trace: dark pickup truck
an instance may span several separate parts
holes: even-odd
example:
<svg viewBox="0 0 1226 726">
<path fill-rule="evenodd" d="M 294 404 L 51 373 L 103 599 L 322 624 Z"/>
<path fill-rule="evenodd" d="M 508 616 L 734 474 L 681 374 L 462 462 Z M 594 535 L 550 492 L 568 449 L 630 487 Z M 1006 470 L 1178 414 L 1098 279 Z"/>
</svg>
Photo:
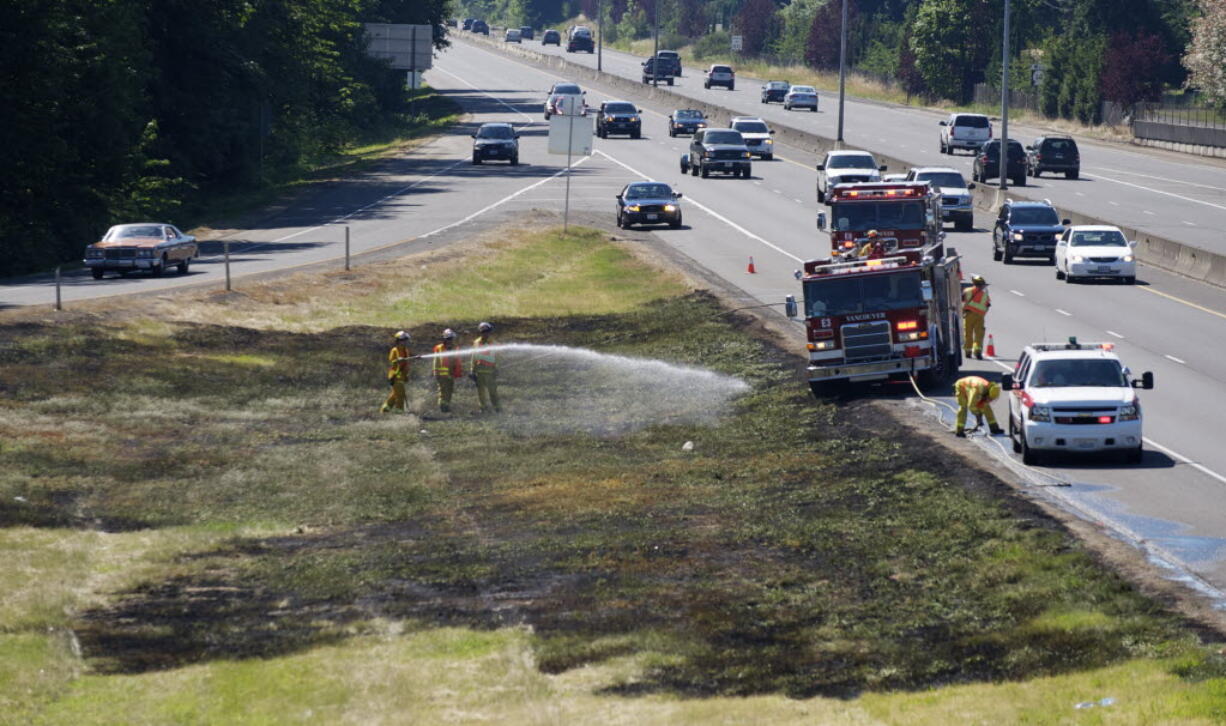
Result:
<svg viewBox="0 0 1226 726">
<path fill-rule="evenodd" d="M 751 162 L 752 156 L 740 132 L 733 129 L 699 129 L 693 136 L 688 154 L 681 156 L 681 172 L 707 178 L 713 172 L 728 174 L 748 179 L 751 175 Z"/>
</svg>

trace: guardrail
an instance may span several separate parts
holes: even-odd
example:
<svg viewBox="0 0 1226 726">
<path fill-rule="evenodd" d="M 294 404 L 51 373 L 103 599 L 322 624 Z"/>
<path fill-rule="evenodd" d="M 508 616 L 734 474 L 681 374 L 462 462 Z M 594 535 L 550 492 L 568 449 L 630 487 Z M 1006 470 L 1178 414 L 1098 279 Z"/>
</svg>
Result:
<svg viewBox="0 0 1226 726">
<path fill-rule="evenodd" d="M 533 64 L 565 72 L 568 78 L 598 81 L 624 94 L 662 102 L 674 108 L 694 108 L 720 123 L 728 123 L 733 116 L 758 115 L 753 109 L 739 110 L 716 106 L 681 94 L 666 87 L 655 87 L 571 62 L 565 57 L 539 53 L 521 46 L 467 34 L 460 39 L 474 41 L 510 56 L 518 56 L 531 60 Z M 1226 287 L 1226 256 L 1132 228 L 1120 226 L 1126 236 L 1137 241 L 1136 256 L 1143 263 L 1221 287 Z M 816 154 L 822 154 L 836 147 L 834 140 L 817 134 L 772 122 L 776 140 Z M 978 184 L 973 193 L 976 207 L 992 213 L 997 211 L 1002 201 L 998 189 Z M 1103 220 L 1061 207 L 1062 216 L 1070 219 L 1075 224 L 1118 224 L 1113 220 Z M 914 164 L 889 155 L 877 154 L 878 160 L 892 169 L 903 170 Z M 1026 187 L 1009 187 L 1007 197 L 1041 202 L 1039 195 L 1031 196 Z"/>
</svg>

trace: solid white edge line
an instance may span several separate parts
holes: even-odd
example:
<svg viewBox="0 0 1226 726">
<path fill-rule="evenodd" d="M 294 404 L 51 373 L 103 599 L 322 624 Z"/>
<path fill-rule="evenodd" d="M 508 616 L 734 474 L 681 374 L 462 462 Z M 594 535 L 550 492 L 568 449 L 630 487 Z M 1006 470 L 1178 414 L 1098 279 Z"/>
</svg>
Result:
<svg viewBox="0 0 1226 726">
<path fill-rule="evenodd" d="M 803 258 L 798 257 L 746 229 L 733 221 L 719 214 L 705 205 L 699 202 L 690 195 L 686 200 L 691 204 L 744 235 L 797 262 L 804 262 Z M 602 156 L 645 179 L 651 179 L 651 177 L 639 171 L 599 149 L 595 149 L 594 153 Z"/>
</svg>

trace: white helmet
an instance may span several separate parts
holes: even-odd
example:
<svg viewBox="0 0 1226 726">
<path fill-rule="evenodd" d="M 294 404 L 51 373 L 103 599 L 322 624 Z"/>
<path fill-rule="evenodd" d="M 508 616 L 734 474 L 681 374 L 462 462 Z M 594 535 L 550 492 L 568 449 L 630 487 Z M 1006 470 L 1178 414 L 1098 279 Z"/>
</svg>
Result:
<svg viewBox="0 0 1226 726">
<path fill-rule="evenodd" d="M 451 328 L 446 328 L 443 332 L 441 337 L 445 340 L 453 339 L 457 338 L 455 333 Z"/>
<path fill-rule="evenodd" d="M 478 331 L 484 333 L 491 332 L 494 328 L 493 324 L 486 322 L 481 322 L 478 326 Z"/>
<path fill-rule="evenodd" d="M 406 341 L 412 340 L 409 333 L 403 330 L 399 330 L 394 336 L 395 340 Z"/>
</svg>

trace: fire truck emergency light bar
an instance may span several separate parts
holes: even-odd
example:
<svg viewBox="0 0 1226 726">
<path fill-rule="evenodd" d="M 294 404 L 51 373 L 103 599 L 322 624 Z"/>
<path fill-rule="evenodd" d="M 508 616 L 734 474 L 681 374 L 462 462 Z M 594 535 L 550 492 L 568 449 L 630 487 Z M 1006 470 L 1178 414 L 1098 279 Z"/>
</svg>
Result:
<svg viewBox="0 0 1226 726">
<path fill-rule="evenodd" d="M 904 186 L 893 185 L 889 186 L 873 186 L 863 185 L 855 189 L 843 189 L 841 184 L 834 186 L 830 191 L 830 196 L 834 199 L 879 199 L 913 197 L 920 197 L 928 195 L 928 186 L 926 182 L 917 184 L 911 183 Z"/>
<path fill-rule="evenodd" d="M 1066 343 L 1043 343 L 1035 344 L 1031 347 L 1038 351 L 1100 349 L 1106 351 L 1112 351 L 1116 345 L 1112 342 L 1099 342 L 1079 343 L 1075 336 L 1070 336 Z"/>
<path fill-rule="evenodd" d="M 917 263 L 908 260 L 905 256 L 896 256 L 869 260 L 859 260 L 829 264 L 818 267 L 814 270 L 814 274 L 843 274 L 866 271 L 874 271 L 897 268 L 906 265 L 911 266 Z"/>
</svg>

